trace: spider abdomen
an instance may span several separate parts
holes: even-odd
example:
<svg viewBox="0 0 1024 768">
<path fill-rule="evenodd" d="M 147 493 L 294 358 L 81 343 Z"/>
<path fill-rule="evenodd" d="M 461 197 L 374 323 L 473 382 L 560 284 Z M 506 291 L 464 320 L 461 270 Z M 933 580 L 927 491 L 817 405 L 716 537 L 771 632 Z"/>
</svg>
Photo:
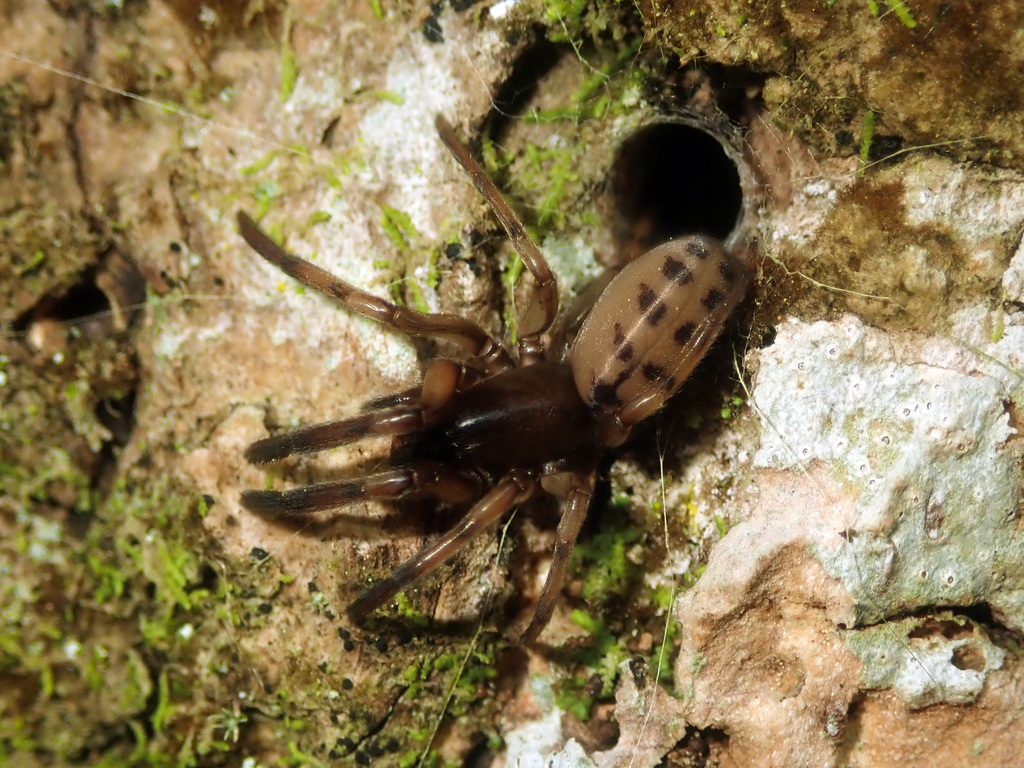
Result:
<svg viewBox="0 0 1024 768">
<path fill-rule="evenodd" d="M 540 363 L 529 367 L 511 369 L 483 380 L 468 390 L 455 395 L 450 418 L 428 429 L 400 439 L 394 450 L 392 463 L 400 463 L 405 455 L 478 468 L 496 477 L 516 467 L 540 467 L 552 461 L 594 454 L 597 450 L 594 414 L 581 400 L 574 385 L 571 367 L 564 363 Z"/>
<path fill-rule="evenodd" d="M 624 440 L 631 426 L 655 412 L 683 383 L 724 325 L 731 311 L 742 300 L 749 282 L 749 272 L 741 260 L 727 252 L 717 240 L 704 236 L 692 235 L 660 245 L 631 262 L 610 283 L 580 329 L 570 352 L 575 384 L 583 400 L 600 415 L 602 442 L 612 446 Z"/>
</svg>

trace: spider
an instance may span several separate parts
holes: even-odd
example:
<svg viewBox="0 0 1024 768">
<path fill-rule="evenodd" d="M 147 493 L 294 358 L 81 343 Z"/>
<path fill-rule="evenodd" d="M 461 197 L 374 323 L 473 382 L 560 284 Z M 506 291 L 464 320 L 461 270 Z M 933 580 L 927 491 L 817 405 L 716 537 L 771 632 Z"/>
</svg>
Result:
<svg viewBox="0 0 1024 768">
<path fill-rule="evenodd" d="M 361 594 L 347 609 L 352 618 L 361 619 L 441 564 L 512 509 L 543 492 L 560 500 L 561 512 L 551 565 L 523 642 L 533 643 L 551 618 L 573 548 L 593 494 L 602 453 L 623 443 L 634 425 L 656 412 L 687 378 L 745 294 L 751 277 L 745 263 L 709 236 L 690 235 L 657 246 L 620 269 L 613 269 L 583 296 L 593 296 L 555 327 L 560 295 L 554 275 L 520 219 L 444 117 L 436 117 L 438 135 L 489 204 L 534 279 L 531 299 L 520 323 L 515 355 L 472 321 L 452 314 L 426 314 L 380 299 L 283 250 L 244 211 L 237 214 L 241 236 L 259 255 L 298 281 L 333 298 L 350 311 L 408 335 L 445 339 L 465 349 L 469 363 L 440 358 L 428 362 L 421 386 L 367 402 L 356 417 L 310 426 L 259 440 L 246 449 L 246 458 L 257 465 L 351 443 L 373 434 L 393 437 L 387 471 L 284 491 L 246 489 L 240 498 L 244 508 L 267 517 L 302 516 L 368 499 L 388 501 L 421 497 L 470 507 L 459 523 Z"/>
</svg>

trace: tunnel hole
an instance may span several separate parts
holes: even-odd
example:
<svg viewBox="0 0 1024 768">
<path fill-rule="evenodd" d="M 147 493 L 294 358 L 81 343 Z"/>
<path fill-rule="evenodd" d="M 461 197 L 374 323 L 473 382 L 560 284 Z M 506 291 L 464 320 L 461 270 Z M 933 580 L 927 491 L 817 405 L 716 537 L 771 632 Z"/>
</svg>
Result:
<svg viewBox="0 0 1024 768">
<path fill-rule="evenodd" d="M 642 128 L 623 143 L 614 162 L 611 179 L 615 210 L 615 235 L 623 255 L 633 258 L 659 244 L 687 234 L 703 234 L 726 240 L 736 228 L 743 214 L 743 192 L 739 170 L 720 139 L 707 130 L 685 121 L 664 121 Z"/>
<path fill-rule="evenodd" d="M 110 310 L 111 305 L 107 297 L 101 289 L 90 279 L 79 283 L 71 287 L 66 294 L 55 301 L 50 312 L 50 316 L 59 322 L 71 323 L 78 322 L 106 313 Z"/>
<path fill-rule="evenodd" d="M 25 332 L 35 323 L 48 320 L 63 324 L 76 324 L 110 311 L 110 302 L 101 289 L 95 284 L 94 275 L 90 274 L 62 292 L 56 292 L 45 296 L 15 320 L 13 327 L 16 332 Z"/>
<path fill-rule="evenodd" d="M 69 286 L 56 288 L 38 299 L 36 303 L 20 314 L 12 323 L 12 331 L 27 338 L 30 344 L 38 349 L 55 343 L 53 337 L 60 332 L 70 331 L 70 338 L 100 339 L 125 330 L 139 314 L 147 294 L 147 281 L 132 259 L 113 251 L 104 256 L 99 263 L 80 274 L 76 282 Z"/>
</svg>

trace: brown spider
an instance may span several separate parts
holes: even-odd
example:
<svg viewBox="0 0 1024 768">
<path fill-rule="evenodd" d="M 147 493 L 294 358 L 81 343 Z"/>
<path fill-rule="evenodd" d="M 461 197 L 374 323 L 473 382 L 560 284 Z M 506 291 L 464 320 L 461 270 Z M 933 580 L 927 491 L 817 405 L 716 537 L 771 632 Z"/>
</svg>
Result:
<svg viewBox="0 0 1024 768">
<path fill-rule="evenodd" d="M 241 235 L 256 252 L 293 278 L 338 300 L 345 308 L 405 334 L 446 339 L 466 349 L 473 361 L 468 365 L 438 358 L 428 364 L 421 387 L 370 401 L 355 418 L 310 426 L 255 442 L 246 451 L 247 460 L 260 465 L 292 455 L 321 451 L 374 435 L 393 435 L 390 469 L 381 473 L 283 491 L 245 490 L 240 501 L 250 511 L 271 516 L 300 516 L 366 499 L 432 498 L 454 504 L 474 502 L 461 522 L 367 590 L 349 606 L 348 613 L 360 619 L 443 562 L 511 509 L 543 491 L 561 500 L 562 510 L 552 562 L 524 642 L 533 642 L 548 623 L 593 492 L 598 464 L 604 450 L 622 444 L 633 426 L 658 410 L 685 380 L 744 296 L 750 279 L 746 264 L 709 237 L 690 235 L 653 248 L 620 270 L 611 271 L 597 300 L 565 320 L 560 331 L 543 340 L 557 316 L 559 295 L 555 277 L 514 211 L 441 115 L 435 122 L 441 139 L 490 205 L 534 279 L 533 295 L 519 327 L 518 359 L 474 322 L 451 314 L 425 314 L 378 298 L 281 249 L 243 212 L 237 213 Z"/>
</svg>

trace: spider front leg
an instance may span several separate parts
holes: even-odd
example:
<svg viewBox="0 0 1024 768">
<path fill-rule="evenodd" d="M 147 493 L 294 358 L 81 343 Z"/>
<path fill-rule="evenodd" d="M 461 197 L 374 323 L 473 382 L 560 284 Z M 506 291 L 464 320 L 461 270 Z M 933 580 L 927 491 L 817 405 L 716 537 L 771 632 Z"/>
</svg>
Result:
<svg viewBox="0 0 1024 768">
<path fill-rule="evenodd" d="M 491 207 L 508 235 L 515 249 L 534 278 L 534 295 L 519 325 L 519 343 L 521 363 L 530 364 L 543 358 L 545 351 L 539 337 L 551 326 L 557 313 L 559 302 L 559 293 L 556 279 L 539 248 L 529 236 L 520 218 L 467 148 L 457 137 L 453 127 L 442 115 L 437 115 L 435 125 L 441 139 L 457 161 L 469 175 L 474 185 Z"/>
<path fill-rule="evenodd" d="M 385 397 L 364 407 L 360 415 L 348 419 L 317 424 L 257 441 L 246 450 L 245 456 L 251 463 L 264 464 L 294 455 L 319 452 L 357 441 L 367 436 L 404 435 L 416 432 L 437 422 L 448 413 L 455 393 L 468 388 L 477 381 L 477 375 L 460 364 L 444 359 L 437 359 L 429 365 L 421 385 L 398 395 Z"/>
<path fill-rule="evenodd" d="M 513 366 L 507 351 L 476 323 L 455 315 L 440 313 L 422 313 L 409 308 L 396 305 L 360 289 L 305 260 L 286 251 L 269 237 L 244 211 L 237 211 L 237 218 L 240 234 L 259 255 L 298 281 L 335 299 L 351 311 L 398 331 L 414 336 L 446 339 L 462 347 L 479 360 L 485 369 L 493 374 Z"/>
</svg>

